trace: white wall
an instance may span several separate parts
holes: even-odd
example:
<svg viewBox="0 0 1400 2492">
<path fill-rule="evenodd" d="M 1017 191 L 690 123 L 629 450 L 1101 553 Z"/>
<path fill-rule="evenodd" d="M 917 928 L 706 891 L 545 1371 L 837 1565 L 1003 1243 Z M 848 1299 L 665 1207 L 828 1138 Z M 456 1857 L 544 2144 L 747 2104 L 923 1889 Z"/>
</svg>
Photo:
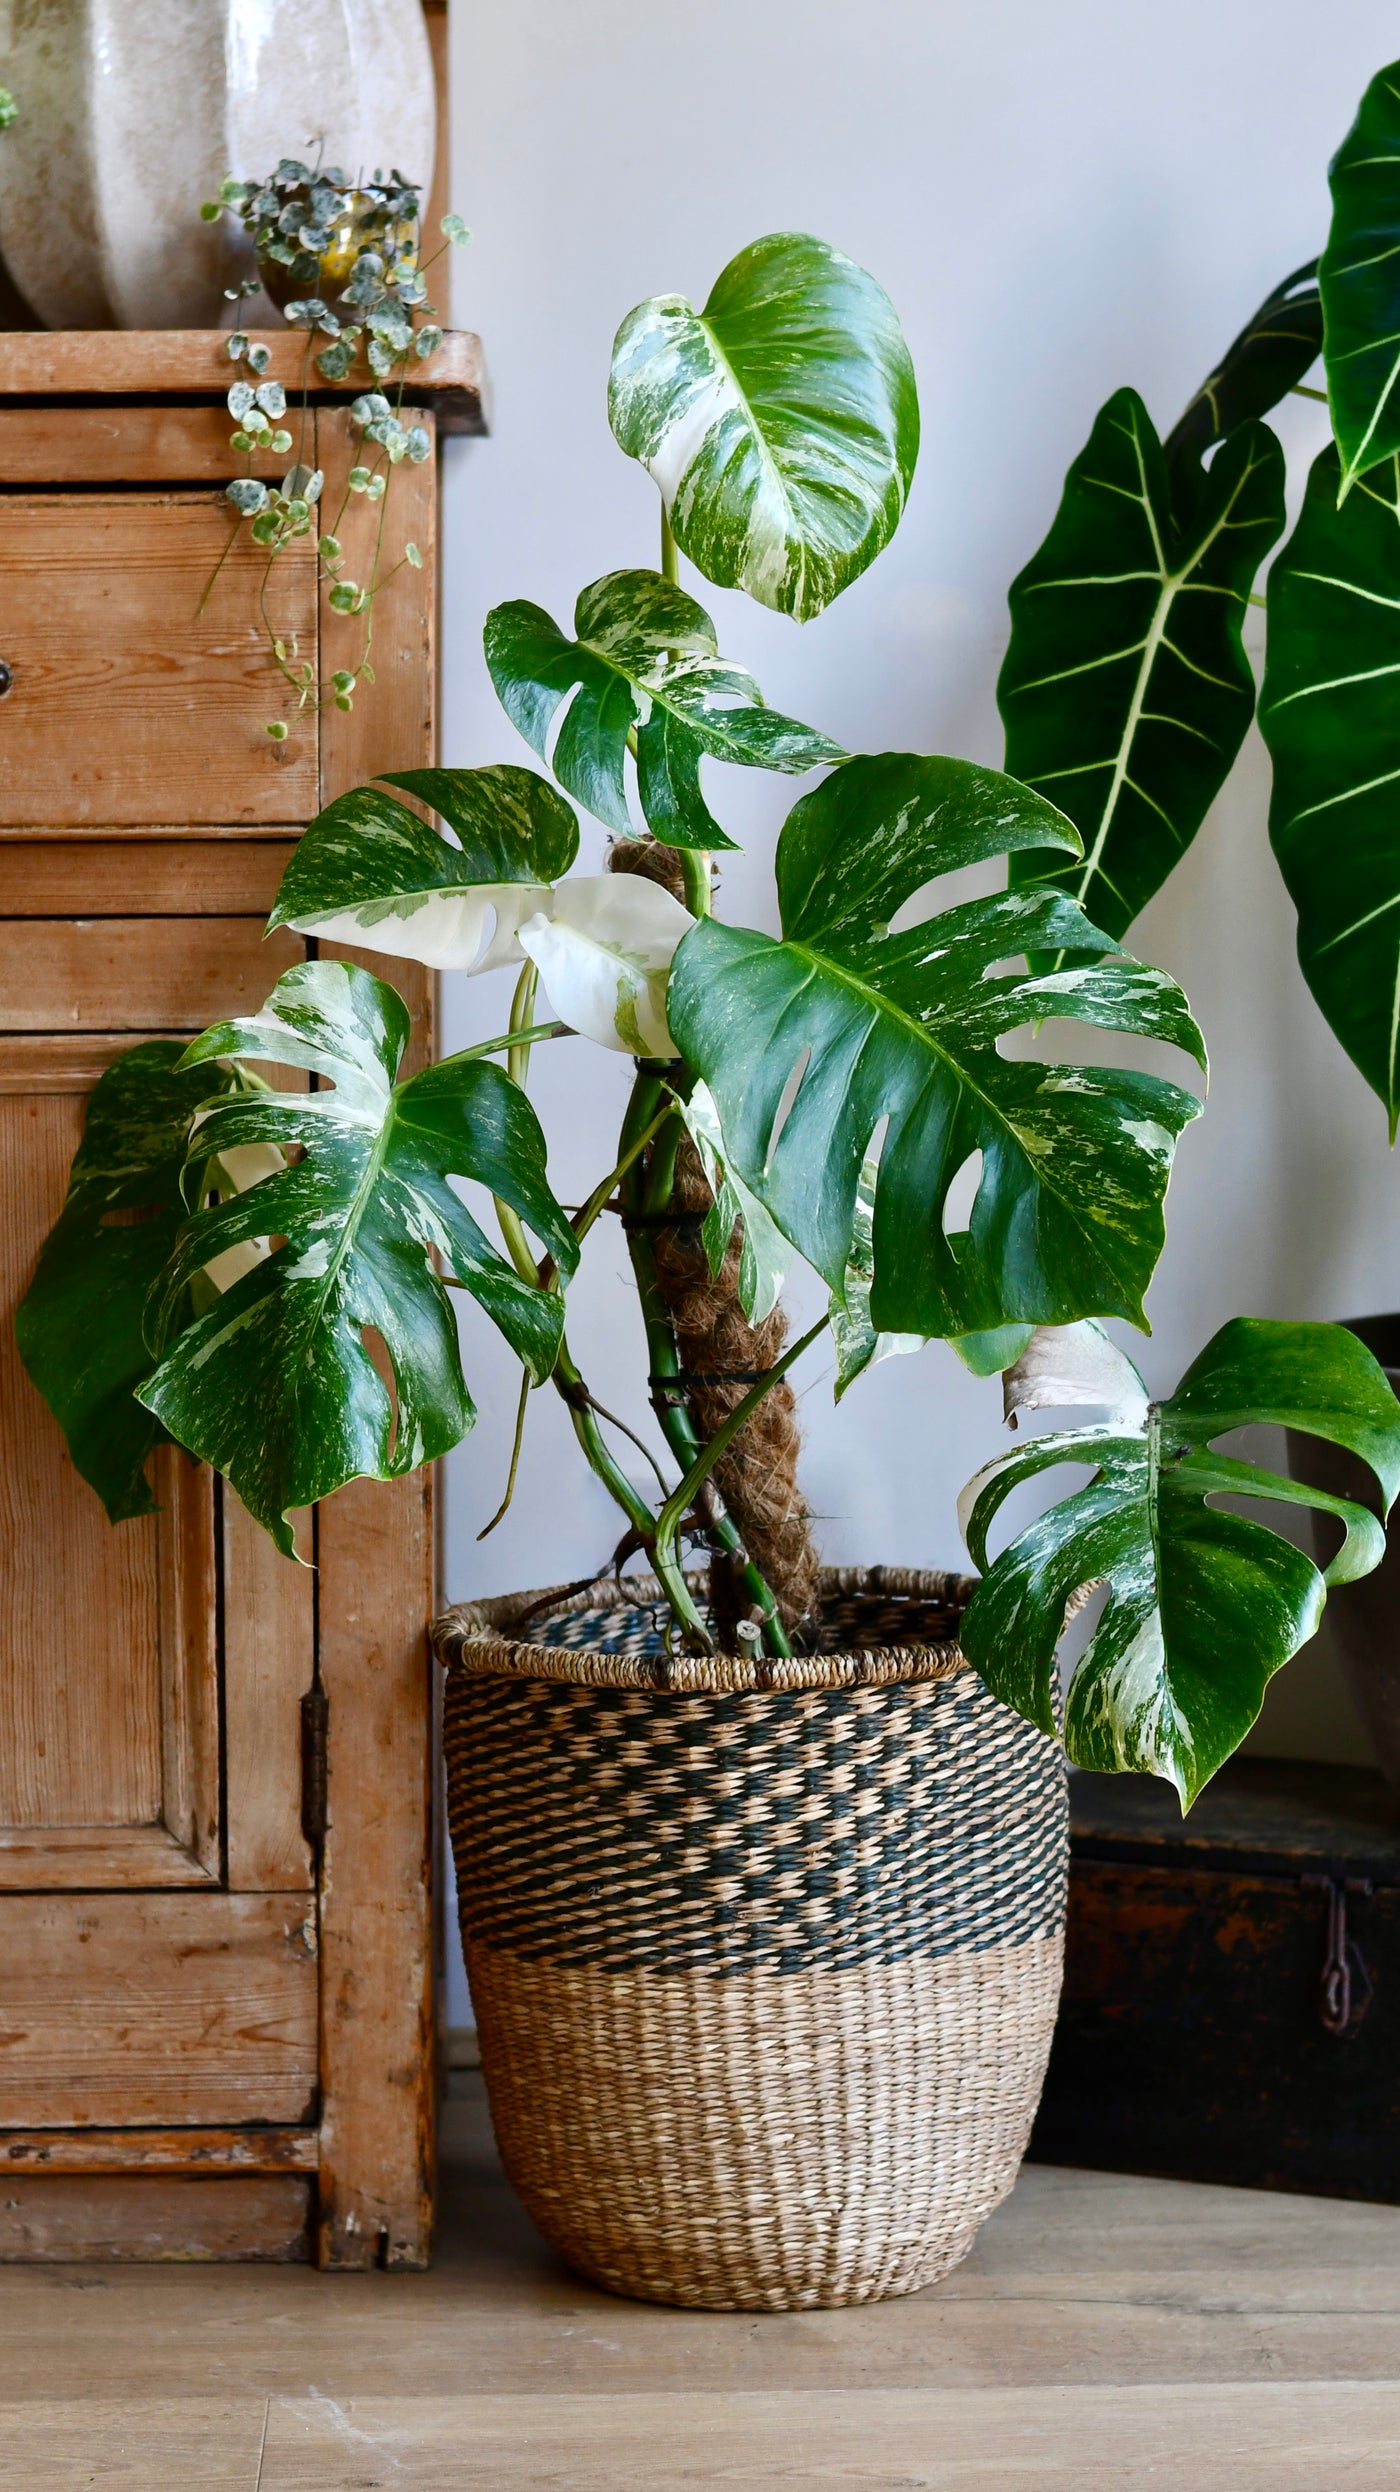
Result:
<svg viewBox="0 0 1400 2492">
<path fill-rule="evenodd" d="M 577 590 L 607 569 L 656 560 L 656 492 L 609 436 L 604 391 L 612 329 L 637 299 L 665 289 L 702 298 L 725 259 L 753 236 L 787 225 L 823 233 L 875 272 L 899 306 L 920 375 L 925 440 L 911 507 L 896 544 L 826 617 L 802 630 L 683 573 L 773 702 L 863 750 L 905 746 L 1000 760 L 994 684 L 1005 637 L 1005 586 L 1049 525 L 1064 469 L 1109 390 L 1132 381 L 1165 428 L 1249 310 L 1325 237 L 1327 161 L 1370 74 L 1398 49 L 1395 10 L 1370 0 L 1072 0 L 715 0 L 684 10 L 669 0 L 453 0 L 454 198 L 478 237 L 457 265 L 454 317 L 482 333 L 497 392 L 494 438 L 452 448 L 447 490 L 444 759 L 528 759 L 495 700 L 480 655 L 480 625 L 491 603 L 526 595 L 567 622 Z M 1161 1388 L 1228 1314 L 1343 1315 L 1397 1304 L 1396 1177 L 1380 1110 L 1316 1016 L 1295 967 L 1291 914 L 1265 845 L 1267 775 L 1256 742 L 1178 879 L 1138 927 L 1137 948 L 1181 977 L 1204 1025 L 1216 1065 L 1209 1111 L 1183 1142 L 1144 1365 Z M 956 1488 L 998 1440 L 997 1394 L 937 1347 L 867 1377 L 836 1415 L 820 1360 L 807 1399 L 807 1485 L 832 1559 L 957 1564 Z M 447 1467 L 447 1587 L 454 1597 L 581 1574 L 609 1553 L 618 1519 L 579 1463 L 558 1403 L 537 1396 L 514 1511 L 484 1550 L 474 1537 L 499 1498 L 515 1394 L 509 1367 L 483 1322 L 470 1324 L 469 1371 L 483 1423 Z M 540 1051 L 536 1089 L 566 1201 L 607 1167 L 625 1070 L 582 1043 Z M 597 1392 L 638 1413 L 642 1349 L 613 1234 L 602 1237 L 575 1294 L 571 1336 Z M 711 766 L 710 793 L 748 852 L 724 877 L 723 911 L 765 922 L 772 846 L 793 785 Z M 1328 1691 L 1324 1661 L 1296 1667 L 1276 1715 L 1275 1740 L 1346 1755 L 1358 1740 Z M 448 1044 L 502 1027 L 508 992 L 499 975 L 448 997 Z M 1285 420 L 1290 453 L 1317 435 L 1316 411 L 1295 400 Z"/>
</svg>

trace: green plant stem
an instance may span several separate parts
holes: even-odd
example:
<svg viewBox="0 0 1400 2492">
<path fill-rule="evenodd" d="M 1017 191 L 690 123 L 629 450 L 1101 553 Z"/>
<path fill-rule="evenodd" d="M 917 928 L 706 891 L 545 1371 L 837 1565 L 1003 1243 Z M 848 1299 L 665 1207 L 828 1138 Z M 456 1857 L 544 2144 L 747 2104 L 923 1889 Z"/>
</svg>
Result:
<svg viewBox="0 0 1400 2492">
<path fill-rule="evenodd" d="M 666 1441 L 684 1474 L 691 1471 L 703 1449 L 686 1404 L 680 1396 L 680 1361 L 670 1316 L 659 1288 L 649 1230 L 629 1223 L 625 1232 L 645 1330 L 653 1409 Z M 791 1647 L 770 1586 L 746 1550 L 740 1533 L 710 1482 L 705 1521 L 711 1543 L 735 1561 L 750 1599 L 759 1611 L 764 1647 L 775 1657 L 790 1657 Z M 627 1169 L 622 1182 L 625 1210 L 646 1214 L 649 1190 L 638 1165 L 641 1149 L 658 1122 L 658 1104 L 670 1105 L 658 1076 L 639 1071 L 620 1138 Z M 679 1571 L 673 1568 L 673 1581 L 662 1579 L 674 1609 Z"/>
<path fill-rule="evenodd" d="M 533 961 L 527 960 L 522 968 L 513 995 L 509 1018 L 509 1028 L 512 1034 L 523 1032 L 530 1026 L 537 988 L 537 970 Z M 528 1076 L 530 1049 L 529 1042 L 522 1039 L 510 1047 L 507 1068 L 510 1077 L 521 1089 L 525 1088 Z"/>
<path fill-rule="evenodd" d="M 1299 395 L 1316 401 L 1323 404 L 1328 404 L 1328 397 L 1327 392 L 1302 384 L 1295 384 L 1292 388 L 1291 394 Z"/>
<path fill-rule="evenodd" d="M 661 512 L 661 571 L 664 578 L 674 584 L 679 584 L 678 551 L 666 507 L 663 501 Z"/>
<path fill-rule="evenodd" d="M 525 1421 L 531 1384 L 528 1372 L 522 1371 L 522 1380 L 507 1480 L 503 1497 L 491 1519 L 476 1536 L 479 1543 L 489 1536 L 503 1519 L 513 1499 L 521 1454 Z"/>
<path fill-rule="evenodd" d="M 675 1537 L 716 1463 L 767 1394 L 826 1328 L 830 1318 L 825 1314 L 793 1343 L 735 1407 L 703 1448 L 664 1507 L 657 1521 L 654 1555 L 657 1575 L 669 1587 L 671 1576 L 680 1570 Z"/>
</svg>

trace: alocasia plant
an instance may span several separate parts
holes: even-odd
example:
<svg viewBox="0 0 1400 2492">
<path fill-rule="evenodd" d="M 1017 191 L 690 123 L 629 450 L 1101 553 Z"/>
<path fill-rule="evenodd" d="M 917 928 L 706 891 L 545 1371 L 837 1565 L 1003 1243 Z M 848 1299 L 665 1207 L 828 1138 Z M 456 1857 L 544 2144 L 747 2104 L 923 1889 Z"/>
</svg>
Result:
<svg viewBox="0 0 1400 2492">
<path fill-rule="evenodd" d="M 1094 1576 L 1113 1590 L 1068 1707 L 1075 1753 L 1168 1774 L 1187 1797 L 1248 1727 L 1268 1674 L 1316 1623 L 1323 1581 L 1297 1552 L 1208 1502 L 1218 1492 L 1281 1492 L 1211 1442 L 1251 1418 L 1283 1416 L 1367 1455 L 1389 1499 L 1400 1479 L 1400 1415 L 1368 1354 L 1326 1326 L 1230 1326 L 1156 1411 L 1094 1319 L 1142 1321 L 1176 1142 L 1200 1100 L 1170 1080 L 1060 1049 L 1085 1029 L 1166 1043 L 1203 1069 L 1205 1046 L 1177 984 L 1120 949 L 1126 923 L 1197 828 L 1253 710 L 1239 623 L 1256 567 L 1281 527 L 1281 458 L 1259 415 L 1310 349 L 1317 300 L 1304 275 L 1264 308 L 1165 446 L 1127 391 L 1101 417 L 1049 544 L 1019 581 L 1006 679 L 1010 772 L 915 752 L 859 755 L 771 708 L 677 576 L 679 548 L 706 579 L 806 621 L 860 576 L 894 531 L 910 490 L 919 430 L 913 369 L 891 304 L 870 276 L 811 236 L 776 234 L 731 261 L 699 313 L 678 294 L 641 304 L 618 331 L 609 400 L 614 433 L 662 490 L 661 568 L 615 572 L 582 589 L 569 632 L 523 598 L 488 617 L 486 659 L 507 713 L 558 783 L 518 764 L 406 772 L 338 798 L 307 830 L 286 868 L 271 924 L 472 974 L 514 964 L 516 992 L 497 1038 L 404 1078 L 408 1016 L 392 984 L 324 958 L 288 972 L 259 1012 L 211 1029 L 183 1053 L 137 1048 L 100 1087 L 66 1209 L 20 1319 L 24 1355 L 114 1516 L 141 1508 L 143 1458 L 161 1429 L 216 1466 L 289 1552 L 291 1512 L 361 1474 L 388 1479 L 454 1444 L 474 1419 L 447 1292 L 473 1295 L 521 1360 L 520 1428 L 532 1390 L 552 1381 L 625 1528 L 615 1556 L 649 1555 L 683 1639 L 704 1649 L 725 1629 L 683 1574 L 682 1544 L 699 1541 L 742 1593 L 734 1639 L 782 1657 L 811 1627 L 728 1486 L 730 1449 L 808 1343 L 831 1334 L 839 1397 L 879 1358 L 945 1339 L 977 1374 L 1010 1369 L 1012 1402 L 1091 1396 L 1118 1406 L 1099 1429 L 1026 1446 L 978 1484 L 970 1525 L 976 1549 L 1008 1488 L 1073 1448 L 1098 1477 L 994 1563 L 968 1614 L 968 1651 L 999 1694 L 1048 1726 L 1050 1669 L 1067 1602 Z M 639 1488 L 567 1338 L 567 1284 L 603 1211 L 623 1213 L 663 1448 Z M 533 1048 L 579 1037 L 637 1060 L 623 1131 L 585 1202 L 564 1213 L 526 1087 Z M 822 776 L 794 804 L 777 843 L 777 935 L 715 916 L 710 857 L 732 846 L 701 773 L 721 764 Z M 717 1378 L 681 1356 L 695 1310 L 662 1239 L 690 1239 L 750 1363 Z M 798 1256 L 826 1283 L 827 1314 L 785 1347 L 777 1297 Z M 1012 887 L 900 921 L 938 878 L 1005 859 Z M 617 834 L 606 874 L 579 874 L 573 797 Z M 1376 1562 L 1380 1527 L 1334 1502 L 1348 1535 L 1333 1576 Z M 108 1234 L 106 1204 L 149 1206 L 149 1223 Z M 84 1308 L 108 1319 L 101 1357 L 83 1353 Z M 978 1174 L 965 1220 L 949 1208 L 970 1163 Z M 316 1086 L 259 1087 L 259 1062 Z"/>
</svg>

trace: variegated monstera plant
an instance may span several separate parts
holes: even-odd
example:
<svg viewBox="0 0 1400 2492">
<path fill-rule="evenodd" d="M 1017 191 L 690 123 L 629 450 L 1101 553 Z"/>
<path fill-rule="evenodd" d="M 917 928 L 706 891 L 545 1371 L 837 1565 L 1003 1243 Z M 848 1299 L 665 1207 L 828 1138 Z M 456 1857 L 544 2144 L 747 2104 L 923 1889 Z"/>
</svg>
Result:
<svg viewBox="0 0 1400 2492">
<path fill-rule="evenodd" d="M 392 983 L 324 956 L 288 972 L 259 1012 L 178 1046 L 137 1047 L 97 1087 L 66 1204 L 19 1319 L 25 1359 L 114 1518 L 148 1508 L 147 1456 L 163 1434 L 215 1465 L 289 1554 L 292 1514 L 358 1475 L 390 1477 L 446 1451 L 473 1422 L 448 1290 L 472 1294 L 520 1357 L 523 1395 L 551 1381 L 566 1399 L 580 1446 L 666 1590 L 675 1636 L 703 1646 L 713 1631 L 681 1566 L 688 1539 L 728 1555 L 746 1597 L 734 1634 L 781 1656 L 796 1632 L 715 1486 L 716 1467 L 797 1356 L 830 1329 L 840 1392 L 886 1352 L 946 1340 L 981 1375 L 1007 1370 L 1010 1408 L 1097 1402 L 1093 1429 L 1033 1441 L 974 1483 L 969 1529 L 976 1556 L 1007 1489 L 1066 1455 L 1094 1465 L 1094 1480 L 997 1559 L 966 1616 L 967 1649 L 1000 1696 L 1050 1728 L 1055 1650 L 1071 1598 L 1091 1580 L 1112 1587 L 1067 1705 L 1070 1751 L 1090 1763 L 1159 1771 L 1189 1797 L 1248 1727 L 1269 1674 L 1313 1631 L 1324 1582 L 1301 1552 L 1215 1498 L 1303 1493 L 1211 1448 L 1245 1421 L 1282 1418 L 1363 1454 L 1390 1498 L 1400 1483 L 1400 1423 L 1384 1377 L 1353 1337 L 1329 1327 L 1238 1321 L 1212 1341 L 1170 1402 L 1155 1407 L 1096 1319 L 1142 1323 L 1174 1148 L 1198 1098 L 1146 1072 L 1063 1060 L 1074 1025 L 1169 1043 L 1203 1065 L 1202 1039 L 1174 981 L 1121 951 L 1101 828 L 1079 801 L 1116 675 L 1090 654 L 1070 586 L 1022 583 L 1008 682 L 1059 742 L 1053 760 L 1013 728 L 1015 776 L 940 755 L 847 755 L 832 739 L 770 709 L 678 576 L 678 551 L 707 579 L 806 621 L 861 575 L 898 526 L 914 469 L 919 423 L 912 365 L 892 307 L 870 276 L 811 236 L 772 235 L 737 256 L 700 312 L 673 295 L 642 304 L 617 335 L 609 401 L 614 434 L 661 488 L 661 568 L 617 571 L 582 590 L 570 630 L 524 600 L 490 615 L 485 654 L 504 708 L 559 784 L 517 765 L 405 772 L 334 802 L 305 833 L 283 878 L 271 924 L 475 975 L 514 965 L 515 993 L 499 1037 L 403 1077 L 410 1018 Z M 1270 471 L 1254 431 L 1180 470 L 1174 504 L 1159 451 L 1115 413 L 1108 447 L 1142 466 L 1132 505 L 1162 556 L 1129 561 L 1113 624 L 1200 687 L 1179 730 L 1153 719 L 1160 774 L 1126 742 L 1114 794 L 1154 819 L 1182 773 L 1203 806 L 1200 748 L 1223 752 L 1249 705 L 1242 562 L 1268 543 L 1268 517 L 1232 517 Z M 674 1221 L 678 1151 L 704 1173 L 704 1245 L 760 1328 L 796 1255 L 826 1282 L 829 1314 L 757 1373 L 707 1440 L 697 1428 L 653 1251 L 655 1223 Z M 566 1332 L 568 1286 L 594 1222 L 614 1204 L 625 1209 L 670 1476 L 644 1494 L 614 1453 Z M 557 1202 L 526 1083 L 532 1048 L 578 1037 L 637 1059 L 620 1140 L 581 1207 Z M 723 922 L 712 912 L 711 858 L 734 845 L 708 807 L 704 761 L 820 776 L 790 811 L 777 847 L 778 935 Z M 578 805 L 627 843 L 630 871 L 577 875 Z M 1334 1580 L 1376 1563 L 1381 1527 L 1363 1509 L 1317 1497 L 1346 1527 Z M 918 914 L 926 885 L 979 866 L 984 894 Z M 965 1226 L 948 1213 L 952 1185 L 971 1160 L 981 1171 Z M 1133 732 L 1166 705 L 1144 673 L 1130 709 Z M 258 1068 L 269 1062 L 306 1081 L 274 1092 Z M 366 1343 L 376 1334 L 393 1366 L 392 1395 Z"/>
</svg>

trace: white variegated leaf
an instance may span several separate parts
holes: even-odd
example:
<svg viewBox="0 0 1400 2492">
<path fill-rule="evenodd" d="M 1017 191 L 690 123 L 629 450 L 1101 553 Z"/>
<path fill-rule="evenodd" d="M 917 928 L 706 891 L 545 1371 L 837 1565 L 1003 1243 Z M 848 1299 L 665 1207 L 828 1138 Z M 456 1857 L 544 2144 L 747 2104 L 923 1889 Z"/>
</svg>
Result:
<svg viewBox="0 0 1400 2492">
<path fill-rule="evenodd" d="M 880 552 L 900 520 L 918 452 L 918 403 L 912 364 L 890 300 L 868 273 L 810 234 L 774 234 L 751 245 L 726 266 L 700 313 L 681 295 L 661 295 L 637 307 L 621 325 L 614 347 L 609 399 L 612 428 L 622 448 L 645 464 L 660 488 L 678 544 L 706 577 L 804 621 L 817 614 Z"/>
<path fill-rule="evenodd" d="M 518 930 L 521 947 L 536 964 L 555 1013 L 572 1028 L 612 1051 L 668 1060 L 679 1054 L 666 1020 L 666 996 L 671 963 L 678 944 L 695 921 L 679 901 L 660 885 L 642 876 L 605 874 L 570 878 L 553 893 L 551 913 L 534 915 Z"/>
<path fill-rule="evenodd" d="M 838 1402 L 858 1376 L 889 1357 L 912 1354 L 927 1345 L 924 1334 L 877 1330 L 870 1315 L 870 1293 L 874 1270 L 873 1219 L 878 1164 L 871 1159 L 862 1168 L 855 1205 L 851 1251 L 843 1293 L 832 1292 L 829 1311 L 830 1328 L 837 1357 L 834 1397 Z"/>
<path fill-rule="evenodd" d="M 1385 1551 L 1383 1528 L 1365 1508 L 1213 1450 L 1215 1441 L 1257 1421 L 1285 1425 L 1349 1448 L 1376 1472 L 1388 1508 L 1400 1484 L 1400 1408 L 1383 1372 L 1357 1338 L 1339 1326 L 1236 1319 L 1214 1336 L 1169 1400 L 1150 1405 L 1110 1343 L 1044 1338 L 1016 1393 L 1018 1408 L 1043 1407 L 1054 1396 L 1103 1403 L 1116 1386 L 1117 1413 L 1107 1422 L 1033 1439 L 987 1465 L 964 1490 L 958 1513 L 973 1560 L 986 1573 L 962 1621 L 962 1646 L 995 1695 L 1054 1736 L 1056 1650 L 1075 1596 L 1091 1585 L 1107 1585 L 1107 1604 L 1069 1680 L 1064 1741 L 1074 1762 L 1101 1771 L 1150 1771 L 1174 1783 L 1184 1807 L 1238 1745 L 1258 1713 L 1268 1679 L 1315 1632 L 1328 1587 L 1370 1572 Z M 1345 1523 L 1345 1541 L 1323 1575 L 1295 1545 L 1219 1502 L 1228 1498 L 1312 1505 Z M 1091 1480 L 1029 1525 L 989 1567 L 986 1536 L 1004 1500 L 1017 1488 L 1063 1462 L 1089 1467 Z"/>
<path fill-rule="evenodd" d="M 1109 1427 L 1127 1430 L 1142 1425 L 1149 1404 L 1146 1389 L 1133 1363 L 1094 1320 L 1084 1320 L 1068 1326 L 1039 1326 L 1004 1377 L 1003 1393 L 1006 1422 L 1014 1430 L 1021 1412 L 1080 1405 L 1104 1409 Z"/>
<path fill-rule="evenodd" d="M 706 1084 L 697 1081 L 688 1098 L 677 1103 L 716 1199 L 704 1225 L 704 1241 L 712 1272 L 718 1273 L 737 1222 L 743 1221 L 738 1287 L 741 1306 L 750 1323 L 763 1323 L 777 1305 L 794 1252 L 759 1201 L 724 1161 L 722 1136 L 717 1109 Z"/>
</svg>

